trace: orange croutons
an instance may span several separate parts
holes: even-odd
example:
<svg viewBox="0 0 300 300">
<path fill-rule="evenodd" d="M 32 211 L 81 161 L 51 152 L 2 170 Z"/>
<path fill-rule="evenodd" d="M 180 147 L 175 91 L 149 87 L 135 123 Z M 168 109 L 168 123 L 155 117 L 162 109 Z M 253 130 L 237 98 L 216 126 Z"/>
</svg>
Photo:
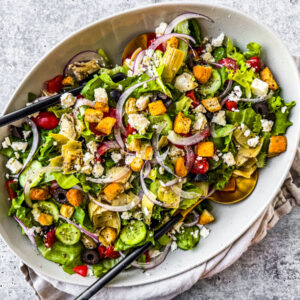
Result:
<svg viewBox="0 0 300 300">
<path fill-rule="evenodd" d="M 70 218 L 73 214 L 75 210 L 75 208 L 73 206 L 69 205 L 63 204 L 60 209 L 60 214 L 63 216 L 67 218 Z"/>
<path fill-rule="evenodd" d="M 212 157 L 214 154 L 214 146 L 213 142 L 208 141 L 206 142 L 200 142 L 197 146 L 197 155 L 203 157 Z"/>
<path fill-rule="evenodd" d="M 99 122 L 95 129 L 107 135 L 109 135 L 111 133 L 112 129 L 116 122 L 116 119 L 111 117 L 105 117 Z"/>
<path fill-rule="evenodd" d="M 151 115 L 155 116 L 159 115 L 164 114 L 167 110 L 165 106 L 161 100 L 159 100 L 148 104 L 149 112 L 150 110 Z"/>
<path fill-rule="evenodd" d="M 132 170 L 132 171 L 136 172 L 140 172 L 142 168 L 143 164 L 143 159 L 139 158 L 140 157 L 135 157 L 130 164 L 130 166 Z"/>
<path fill-rule="evenodd" d="M 109 227 L 104 228 L 106 229 L 101 230 L 100 234 L 99 235 L 99 241 L 105 246 L 110 246 L 117 238 L 117 233 L 116 229 Z"/>
<path fill-rule="evenodd" d="M 141 141 L 142 140 L 133 138 L 130 143 L 128 143 L 127 147 L 129 151 L 137 152 L 141 150 Z"/>
<path fill-rule="evenodd" d="M 228 182 L 221 191 L 226 192 L 231 192 L 235 191 L 236 187 L 236 178 L 232 176 Z"/>
<path fill-rule="evenodd" d="M 131 97 L 132 98 L 129 98 L 126 102 L 125 106 L 125 110 L 127 114 L 134 114 L 138 112 L 138 110 L 136 106 L 136 99 Z"/>
<path fill-rule="evenodd" d="M 100 111 L 104 113 L 108 113 L 109 111 L 109 105 L 107 103 L 101 102 L 96 102 L 94 107 L 95 109 Z"/>
<path fill-rule="evenodd" d="M 73 207 L 79 207 L 82 202 L 83 197 L 82 196 L 82 192 L 80 190 L 74 189 L 70 189 L 67 193 L 66 195 L 67 199 L 71 205 L 75 206 Z"/>
<path fill-rule="evenodd" d="M 145 145 L 144 152 L 144 159 L 147 160 L 151 160 L 153 157 L 153 150 L 152 146 L 148 145 L 146 147 Z"/>
<path fill-rule="evenodd" d="M 177 176 L 184 177 L 186 176 L 188 172 L 185 165 L 185 161 L 183 157 L 179 157 L 176 161 L 175 166 L 175 172 Z"/>
<path fill-rule="evenodd" d="M 85 112 L 85 119 L 84 117 L 85 122 L 97 123 L 101 121 L 103 117 L 103 112 L 98 110 L 88 108 Z"/>
<path fill-rule="evenodd" d="M 70 86 L 74 85 L 74 78 L 70 76 L 65 77 L 62 81 L 62 85 L 65 86 L 72 85 Z"/>
<path fill-rule="evenodd" d="M 173 48 L 177 48 L 178 46 L 178 40 L 174 35 L 172 38 L 171 36 L 171 40 L 170 38 L 167 43 L 167 47 Z"/>
<path fill-rule="evenodd" d="M 40 188 L 32 188 L 30 191 L 30 198 L 31 200 L 42 201 L 46 200 L 50 198 L 51 198 L 48 187 L 44 187 Z"/>
<path fill-rule="evenodd" d="M 174 124 L 174 131 L 177 133 L 181 134 L 185 134 L 189 133 L 191 124 L 192 122 L 190 118 L 186 117 L 185 116 L 182 112 L 178 112 L 180 113 L 176 116 Z"/>
<path fill-rule="evenodd" d="M 212 222 L 216 219 L 214 217 L 208 210 L 204 209 L 200 217 L 199 222 L 200 225 L 204 225 Z"/>
<path fill-rule="evenodd" d="M 203 99 L 201 102 L 206 109 L 211 112 L 215 112 L 221 110 L 222 107 L 221 106 L 219 102 L 217 97 L 213 97 L 215 98 Z"/>
<path fill-rule="evenodd" d="M 53 223 L 53 219 L 52 215 L 44 213 L 41 213 L 38 218 L 38 222 L 43 226 L 48 226 L 52 224 Z"/>
<path fill-rule="evenodd" d="M 287 144 L 287 140 L 285 136 L 273 136 L 270 138 L 270 142 L 268 150 L 268 156 L 271 157 L 276 156 L 285 151 L 286 151 Z"/>
<path fill-rule="evenodd" d="M 207 82 L 210 78 L 212 73 L 212 69 L 213 68 L 204 66 L 198 65 L 197 65 L 193 67 L 193 73 L 195 77 L 199 83 L 203 84 L 207 83 Z"/>
<path fill-rule="evenodd" d="M 123 186 L 118 183 L 112 183 L 105 187 L 103 191 L 107 198 L 107 199 L 111 201 L 118 195 L 123 191 Z"/>
<path fill-rule="evenodd" d="M 273 90 L 277 90 L 278 88 L 278 86 L 275 80 L 274 79 L 273 75 L 268 67 L 265 67 L 260 73 L 261 79 L 266 82 L 269 86 L 269 88 Z"/>
</svg>

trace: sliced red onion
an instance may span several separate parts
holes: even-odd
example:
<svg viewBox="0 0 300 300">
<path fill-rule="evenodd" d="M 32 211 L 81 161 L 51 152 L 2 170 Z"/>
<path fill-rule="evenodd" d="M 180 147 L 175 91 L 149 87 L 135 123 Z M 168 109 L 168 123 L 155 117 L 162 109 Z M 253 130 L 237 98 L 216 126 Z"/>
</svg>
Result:
<svg viewBox="0 0 300 300">
<path fill-rule="evenodd" d="M 217 138 L 216 132 L 215 129 L 215 124 L 213 123 L 211 123 L 210 128 L 210 133 L 213 138 Z"/>
<path fill-rule="evenodd" d="M 59 172 L 63 169 L 60 167 L 56 167 L 46 166 L 48 167 L 43 167 L 39 169 L 32 171 L 27 177 L 24 187 L 24 196 L 26 204 L 30 207 L 32 207 L 32 202 L 29 195 L 30 191 L 31 185 L 37 177 L 44 175 L 46 173 Z"/>
<path fill-rule="evenodd" d="M 157 77 L 153 77 L 147 80 L 136 84 L 130 87 L 126 90 L 124 92 L 120 97 L 117 104 L 116 109 L 116 116 L 117 124 L 120 129 L 122 134 L 125 134 L 125 129 L 123 125 L 122 119 L 123 115 L 123 107 L 126 100 L 135 89 L 144 84 L 150 81 L 156 80 Z"/>
<path fill-rule="evenodd" d="M 26 234 L 33 245 L 36 246 L 35 240 L 34 237 L 34 233 L 29 229 L 31 228 L 26 227 L 19 218 L 15 217 L 17 216 L 15 214 L 13 217 L 18 223 L 22 228 L 24 230 L 25 234 Z"/>
<path fill-rule="evenodd" d="M 125 168 L 122 169 L 122 171 L 120 171 L 120 173 L 113 176 L 108 177 L 104 178 L 98 178 L 98 179 L 90 177 L 86 177 L 87 180 L 94 183 L 98 183 L 102 184 L 115 182 L 120 180 L 127 175 L 130 171 L 130 169 L 125 167 Z"/>
<path fill-rule="evenodd" d="M 265 101 L 265 98 L 263 97 L 259 98 L 252 98 L 254 99 L 246 98 L 240 98 L 238 101 L 253 103 L 261 102 Z"/>
<path fill-rule="evenodd" d="M 223 98 L 220 104 L 222 107 L 225 105 L 226 101 L 228 101 L 228 96 L 227 96 Z"/>
<path fill-rule="evenodd" d="M 198 213 L 194 210 L 192 212 L 194 216 L 194 220 L 192 222 L 188 223 L 183 223 L 183 226 L 186 227 L 191 227 L 197 224 L 198 224 L 200 217 Z"/>
<path fill-rule="evenodd" d="M 77 100 L 75 105 L 75 109 L 81 106 L 88 106 L 93 107 L 95 106 L 95 102 L 92 101 L 84 98 L 79 99 Z"/>
<path fill-rule="evenodd" d="M 171 33 L 176 26 L 183 21 L 190 19 L 201 18 L 213 23 L 214 23 L 214 20 L 207 16 L 199 13 L 188 12 L 190 13 L 185 13 L 178 16 L 170 22 L 166 29 L 165 30 L 164 34 L 167 34 Z"/>
<path fill-rule="evenodd" d="M 171 187 L 172 191 L 177 195 L 184 199 L 189 199 L 200 198 L 202 195 L 195 192 L 190 192 L 184 191 L 180 188 L 177 186 L 175 185 Z"/>
<path fill-rule="evenodd" d="M 146 168 L 144 172 L 144 175 L 143 176 L 145 180 L 149 175 L 151 170 L 151 166 L 152 165 L 148 164 L 147 163 Z"/>
<path fill-rule="evenodd" d="M 140 180 L 142 189 L 147 198 L 155 204 L 159 206 L 167 208 L 171 206 L 170 205 L 166 203 L 161 202 L 157 200 L 156 201 L 156 196 L 151 192 L 148 189 L 145 183 L 144 178 L 144 174 L 143 176 L 144 170 L 145 165 L 149 164 L 149 161 L 146 161 L 143 166 L 140 172 Z"/>
<path fill-rule="evenodd" d="M 133 201 L 125 205 L 117 206 L 106 204 L 103 203 L 94 199 L 95 198 L 90 197 L 90 200 L 100 207 L 101 207 L 109 211 L 118 212 L 124 212 L 130 210 L 134 208 L 140 203 L 142 198 L 137 196 L 136 196 Z"/>
<path fill-rule="evenodd" d="M 134 62 L 133 63 L 133 68 L 132 70 L 134 76 L 135 74 L 135 70 L 136 72 L 138 68 L 141 63 L 142 62 L 145 55 L 145 51 L 143 50 L 139 52 L 135 58 Z"/>
<path fill-rule="evenodd" d="M 231 80 L 229 80 L 226 88 L 223 93 L 218 97 L 221 98 L 222 98 L 226 96 L 230 90 L 232 86 L 233 81 Z"/>
<path fill-rule="evenodd" d="M 177 135 L 174 131 L 170 131 L 167 137 L 169 141 L 173 144 L 183 146 L 188 146 L 196 144 L 203 140 L 209 136 L 210 132 L 209 128 L 207 128 L 191 136 L 187 137 L 181 137 Z"/>
<path fill-rule="evenodd" d="M 84 50 L 86 51 L 82 51 L 73 56 L 67 63 L 64 68 L 63 73 L 64 76 L 73 74 L 72 73 L 71 70 L 68 69 L 69 65 L 75 62 L 80 62 L 93 60 L 99 60 L 99 55 L 96 51 L 90 50 Z"/>
<path fill-rule="evenodd" d="M 222 64 L 213 62 L 207 62 L 207 63 L 216 67 L 219 68 L 226 67 Z"/>
<path fill-rule="evenodd" d="M 193 166 L 195 159 L 195 155 L 193 150 L 191 146 L 185 146 L 184 148 L 186 152 L 186 167 L 188 172 L 190 171 Z"/>
<path fill-rule="evenodd" d="M 71 188 L 74 189 L 76 189 L 82 191 L 83 191 L 82 187 L 79 186 L 79 185 L 75 185 Z"/>
<path fill-rule="evenodd" d="M 178 183 L 180 180 L 180 178 L 178 177 L 165 183 L 161 180 L 160 179 L 160 184 L 164 187 L 168 187 L 173 186 L 173 185 Z"/>
<path fill-rule="evenodd" d="M 74 222 L 67 218 L 61 215 L 59 215 L 60 218 L 64 220 L 68 223 L 73 225 L 74 226 L 82 232 L 90 237 L 97 243 L 99 243 L 99 237 L 97 235 L 90 232 L 86 230 Z"/>
<path fill-rule="evenodd" d="M 117 142 L 121 149 L 124 149 L 125 147 L 123 140 L 121 136 L 120 128 L 115 126 L 114 129 L 114 135 Z"/>
<path fill-rule="evenodd" d="M 187 41 L 185 40 L 190 40 L 194 43 L 196 43 L 195 39 L 194 38 L 190 36 L 185 34 L 173 33 L 168 33 L 170 34 L 165 34 L 161 36 L 154 40 L 150 46 L 147 48 L 155 50 L 159 45 L 167 41 L 173 37 L 175 37 L 184 40 L 186 43 Z"/>
</svg>

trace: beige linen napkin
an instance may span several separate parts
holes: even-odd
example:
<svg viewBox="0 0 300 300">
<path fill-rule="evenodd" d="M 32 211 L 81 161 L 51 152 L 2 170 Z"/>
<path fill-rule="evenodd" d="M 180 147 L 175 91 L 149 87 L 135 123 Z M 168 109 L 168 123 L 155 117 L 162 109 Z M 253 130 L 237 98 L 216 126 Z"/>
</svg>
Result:
<svg viewBox="0 0 300 300">
<path fill-rule="evenodd" d="M 267 233 L 268 229 L 272 228 L 278 221 L 280 217 L 290 212 L 294 206 L 300 205 L 300 144 L 295 159 L 290 171 L 280 191 L 276 197 L 264 212 L 252 226 L 235 242 L 215 257 L 204 263 L 186 272 L 165 280 L 135 287 L 119 288 L 104 288 L 92 299 L 104 299 L 108 300 L 113 299 L 132 300 L 139 299 L 171 299 L 177 295 L 191 288 L 199 279 L 203 278 L 210 277 L 222 271 L 238 260 L 243 253 L 247 250 L 249 246 L 262 240 Z M 86 288 L 83 286 L 63 283 L 49 278 L 38 273 L 22 263 L 20 267 L 21 271 L 24 275 L 26 280 L 34 290 L 37 296 L 41 299 L 54 300 L 58 299 L 63 300 L 68 300 L 81 293 Z M 298 67 L 300 67 L 300 59 L 298 56 L 296 60 Z"/>
</svg>

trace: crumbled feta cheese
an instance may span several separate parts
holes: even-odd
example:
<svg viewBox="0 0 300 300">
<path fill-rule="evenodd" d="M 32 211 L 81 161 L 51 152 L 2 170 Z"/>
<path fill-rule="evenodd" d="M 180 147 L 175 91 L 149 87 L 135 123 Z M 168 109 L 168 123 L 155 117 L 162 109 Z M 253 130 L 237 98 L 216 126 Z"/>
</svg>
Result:
<svg viewBox="0 0 300 300">
<path fill-rule="evenodd" d="M 91 165 L 90 164 L 86 164 L 88 165 L 84 165 L 81 169 L 80 172 L 86 174 L 86 175 L 90 175 L 91 174 L 93 169 Z"/>
<path fill-rule="evenodd" d="M 221 47 L 223 43 L 224 38 L 224 34 L 223 32 L 216 38 L 212 39 L 212 45 L 215 47 Z"/>
<path fill-rule="evenodd" d="M 179 91 L 183 93 L 188 91 L 191 90 L 192 90 L 198 86 L 197 82 L 196 82 L 194 77 L 190 74 L 186 72 L 185 72 L 180 75 L 176 77 L 175 84 L 175 88 L 179 90 Z"/>
<path fill-rule="evenodd" d="M 262 97 L 267 95 L 268 89 L 268 84 L 265 82 L 257 78 L 255 78 L 252 83 L 251 86 L 252 90 L 255 95 L 260 96 Z"/>
<path fill-rule="evenodd" d="M 25 152 L 26 148 L 27 148 L 28 144 L 27 142 L 13 142 L 11 145 L 11 146 L 14 151 L 18 151 Z"/>
<path fill-rule="evenodd" d="M 162 176 L 164 173 L 165 169 L 163 167 L 159 167 L 159 172 Z"/>
<path fill-rule="evenodd" d="M 215 60 L 213 56 L 212 56 L 210 52 L 207 52 L 203 54 L 202 53 L 201 57 L 204 61 L 209 62 L 214 62 Z"/>
<path fill-rule="evenodd" d="M 245 125 L 244 123 L 241 123 L 240 127 L 242 131 L 244 129 Z"/>
<path fill-rule="evenodd" d="M 129 220 L 131 218 L 132 214 L 132 213 L 128 211 L 124 211 L 123 213 L 122 211 L 121 218 L 121 219 L 125 220 Z"/>
<path fill-rule="evenodd" d="M 239 101 L 242 95 L 241 87 L 239 86 L 235 86 L 233 90 L 228 96 L 228 100 L 233 101 Z"/>
<path fill-rule="evenodd" d="M 27 138 L 31 135 L 31 131 L 30 130 L 26 131 L 28 130 L 26 130 L 22 131 L 25 141 L 26 139 L 27 141 Z"/>
<path fill-rule="evenodd" d="M 39 207 L 37 203 L 33 204 L 33 209 L 31 211 L 32 216 L 33 214 L 34 220 L 38 222 L 38 219 L 41 213 L 41 210 L 40 212 Z"/>
<path fill-rule="evenodd" d="M 89 141 L 91 142 L 87 143 L 87 145 L 86 145 L 89 151 L 93 154 L 97 151 L 97 143 L 94 141 Z"/>
<path fill-rule="evenodd" d="M 270 132 L 272 128 L 273 124 L 273 121 L 265 119 L 261 119 L 262 131 L 265 132 Z"/>
<path fill-rule="evenodd" d="M 184 156 L 185 154 L 185 152 L 181 149 L 177 147 L 174 145 L 172 145 L 169 152 L 169 156 L 171 157 Z"/>
<path fill-rule="evenodd" d="M 36 118 L 39 114 L 39 112 L 35 112 L 37 113 L 30 114 L 29 117 L 32 118 Z"/>
<path fill-rule="evenodd" d="M 6 167 L 13 173 L 11 174 L 16 174 L 21 171 L 23 166 L 18 160 L 14 158 L 10 158 L 6 164 Z"/>
<path fill-rule="evenodd" d="M 256 147 L 259 142 L 259 136 L 255 136 L 254 138 L 248 139 L 247 144 L 251 147 L 253 148 Z"/>
<path fill-rule="evenodd" d="M 114 162 L 117 163 L 122 159 L 122 154 L 118 152 L 114 151 L 116 152 L 112 152 L 111 157 Z"/>
<path fill-rule="evenodd" d="M 155 28 L 155 32 L 157 37 L 162 36 L 164 33 L 168 25 L 167 23 L 163 22 L 161 22 L 158 27 Z"/>
<path fill-rule="evenodd" d="M 140 114 L 130 114 L 128 117 L 128 122 L 130 125 L 131 126 L 139 131 L 140 134 L 144 134 L 146 131 L 146 130 L 150 124 L 150 122 L 144 115 Z"/>
<path fill-rule="evenodd" d="M 212 52 L 212 47 L 210 43 L 207 43 L 205 46 L 206 53 L 207 52 Z"/>
<path fill-rule="evenodd" d="M 177 245 L 176 241 L 172 241 L 171 246 L 171 250 L 172 252 L 176 250 L 177 249 Z"/>
<path fill-rule="evenodd" d="M 83 157 L 83 161 L 84 165 L 87 165 L 93 162 L 94 162 L 94 155 L 89 152 L 86 152 Z"/>
<path fill-rule="evenodd" d="M 76 102 L 77 98 L 70 93 L 68 92 L 66 93 L 65 93 L 60 97 L 61 103 L 62 106 L 66 108 L 73 106 Z"/>
<path fill-rule="evenodd" d="M 143 219 L 143 215 L 142 211 L 137 211 L 133 214 L 135 215 L 133 215 L 136 220 L 142 220 Z"/>
<path fill-rule="evenodd" d="M 206 124 L 207 122 L 207 120 L 204 114 L 202 113 L 198 113 L 195 115 L 196 119 L 193 125 L 193 130 L 202 130 Z"/>
<path fill-rule="evenodd" d="M 218 161 L 219 161 L 219 159 L 218 155 L 214 154 L 212 158 L 213 160 Z"/>
<path fill-rule="evenodd" d="M 20 157 L 20 154 L 17 152 L 14 153 L 14 154 L 17 159 L 21 158 Z"/>
<path fill-rule="evenodd" d="M 284 114 L 286 112 L 287 108 L 287 106 L 283 106 L 281 109 L 281 112 Z"/>
<path fill-rule="evenodd" d="M 150 100 L 151 95 L 147 94 L 149 95 L 144 95 L 138 98 L 136 102 L 136 106 L 140 112 L 141 111 L 142 111 L 146 109 Z"/>
<path fill-rule="evenodd" d="M 225 126 L 226 125 L 225 112 L 224 110 L 221 110 L 215 114 L 214 115 L 211 122 L 214 123 L 218 124 L 222 126 Z"/>
<path fill-rule="evenodd" d="M 206 113 L 206 111 L 205 107 L 201 104 L 200 104 L 195 108 L 193 110 L 193 112 L 196 113 L 202 112 L 200 113 Z"/>
<path fill-rule="evenodd" d="M 208 236 L 210 232 L 208 228 L 207 230 L 207 228 L 203 226 L 200 230 L 200 236 L 204 238 L 208 237 Z"/>
<path fill-rule="evenodd" d="M 149 215 L 149 211 L 147 207 L 144 207 L 143 210 L 144 215 L 147 217 Z"/>
<path fill-rule="evenodd" d="M 93 176 L 97 178 L 98 177 L 102 176 L 103 172 L 104 172 L 104 168 L 103 167 L 100 163 L 96 163 L 93 168 L 92 175 L 93 173 Z"/>
<path fill-rule="evenodd" d="M 7 148 L 12 145 L 11 144 L 9 137 L 5 137 L 4 141 L 2 143 L 2 147 L 6 149 Z"/>
<path fill-rule="evenodd" d="M 230 152 L 226 152 L 228 153 L 224 153 L 222 156 L 222 157 L 224 161 L 227 165 L 227 166 L 231 166 L 235 165 L 235 160 L 233 154 Z"/>
<path fill-rule="evenodd" d="M 247 137 L 251 134 L 251 132 L 248 128 L 244 133 L 244 136 Z"/>
<path fill-rule="evenodd" d="M 132 155 L 127 155 L 125 158 L 125 163 L 126 165 L 130 165 L 134 158 L 134 156 Z"/>
<path fill-rule="evenodd" d="M 100 88 L 95 89 L 94 92 L 95 101 L 100 102 L 107 104 L 108 102 L 108 97 L 107 93 L 105 89 L 100 87 Z"/>
</svg>

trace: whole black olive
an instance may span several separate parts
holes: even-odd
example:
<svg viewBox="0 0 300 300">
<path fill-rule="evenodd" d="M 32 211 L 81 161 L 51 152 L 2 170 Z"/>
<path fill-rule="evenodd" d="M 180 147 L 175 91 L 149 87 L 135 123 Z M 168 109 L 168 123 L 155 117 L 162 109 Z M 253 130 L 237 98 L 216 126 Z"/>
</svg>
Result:
<svg viewBox="0 0 300 300">
<path fill-rule="evenodd" d="M 207 121 L 211 121 L 214 115 L 212 112 L 208 111 L 205 113 L 207 120 Z"/>
<path fill-rule="evenodd" d="M 275 122 L 276 117 L 274 113 L 269 113 L 267 117 L 269 118 L 267 119 L 272 121 Z"/>
<path fill-rule="evenodd" d="M 269 112 L 268 105 L 266 102 L 258 102 L 253 105 L 253 108 L 255 112 L 260 114 L 264 117 L 268 116 Z"/>
<path fill-rule="evenodd" d="M 21 127 L 17 127 L 13 125 L 11 125 L 10 128 L 11 134 L 16 138 L 21 139 L 23 138 L 23 134 L 22 131 L 23 131 Z"/>
<path fill-rule="evenodd" d="M 84 139 L 81 135 L 78 140 L 80 143 L 81 141 L 82 147 L 82 149 L 87 149 L 86 144 L 86 142 L 85 137 Z"/>
<path fill-rule="evenodd" d="M 54 229 L 54 225 L 50 225 L 46 226 L 42 226 L 41 229 L 40 235 L 43 236 L 44 236 L 50 231 L 53 229 Z"/>
<path fill-rule="evenodd" d="M 208 174 L 196 174 L 192 177 L 192 181 L 197 182 L 206 182 L 210 179 L 209 178 Z"/>
<path fill-rule="evenodd" d="M 120 90 L 116 89 L 112 89 L 109 93 L 110 98 L 116 102 L 118 102 L 119 99 L 122 93 Z"/>
<path fill-rule="evenodd" d="M 93 265 L 99 263 L 100 259 L 99 252 L 98 254 L 97 250 L 88 249 L 84 251 L 82 255 L 82 261 L 87 264 L 89 265 Z"/>
<path fill-rule="evenodd" d="M 127 78 L 127 75 L 123 73 L 119 72 L 120 73 L 117 73 L 111 77 L 112 79 L 115 83 L 123 80 Z"/>
<path fill-rule="evenodd" d="M 67 204 L 68 202 L 66 195 L 68 191 L 64 189 L 60 188 L 58 188 L 53 192 L 53 196 L 56 201 L 61 204 Z"/>
</svg>

